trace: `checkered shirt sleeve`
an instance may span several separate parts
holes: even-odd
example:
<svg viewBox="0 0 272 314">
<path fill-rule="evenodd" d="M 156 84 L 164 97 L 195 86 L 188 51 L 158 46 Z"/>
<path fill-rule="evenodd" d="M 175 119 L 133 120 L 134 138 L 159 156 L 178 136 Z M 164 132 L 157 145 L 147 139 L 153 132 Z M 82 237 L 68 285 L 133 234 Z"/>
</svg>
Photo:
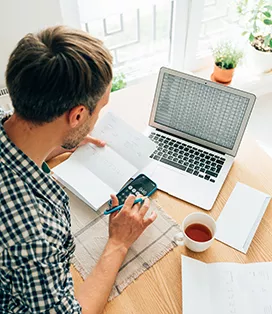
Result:
<svg viewBox="0 0 272 314">
<path fill-rule="evenodd" d="M 3 128 L 0 123 L 0 313 L 10 314 L 15 313 L 38 313 L 55 314 L 81 313 L 81 308 L 74 295 L 73 282 L 70 271 L 70 261 L 75 248 L 74 241 L 71 231 L 69 205 L 68 197 L 58 184 L 53 180 L 49 174 L 45 174 L 41 169 L 9 140 Z"/>
<path fill-rule="evenodd" d="M 57 248 L 52 247 L 52 245 L 43 240 L 38 240 L 12 246 L 9 251 L 5 250 L 2 256 L 2 260 L 4 264 L 12 263 L 12 272 L 9 277 L 13 284 L 9 288 L 12 295 L 12 300 L 9 300 L 8 311 L 11 313 L 55 313 L 59 314 L 68 313 L 81 313 L 80 306 L 74 297 L 73 285 L 72 278 L 69 271 L 69 264 L 61 262 L 57 256 Z M 5 289 L 5 284 L 1 287 Z"/>
</svg>

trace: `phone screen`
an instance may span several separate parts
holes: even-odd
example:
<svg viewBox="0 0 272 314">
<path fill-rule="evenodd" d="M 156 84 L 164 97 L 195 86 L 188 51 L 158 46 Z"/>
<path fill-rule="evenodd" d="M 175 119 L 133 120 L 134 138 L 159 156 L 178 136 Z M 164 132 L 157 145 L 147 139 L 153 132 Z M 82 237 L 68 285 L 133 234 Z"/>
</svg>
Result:
<svg viewBox="0 0 272 314">
<path fill-rule="evenodd" d="M 157 187 L 156 186 L 155 182 L 154 182 L 146 176 L 143 174 L 141 174 L 138 176 L 124 187 L 119 193 L 118 191 L 117 197 L 119 201 L 119 205 L 120 204 L 124 203 L 126 199 L 130 194 L 134 194 L 136 196 L 140 194 L 143 196 L 149 196 L 155 192 Z"/>
<path fill-rule="evenodd" d="M 147 177 L 144 175 L 140 175 L 133 181 L 129 184 L 137 191 L 144 196 L 145 196 L 151 192 L 156 186 L 156 184 Z"/>
</svg>

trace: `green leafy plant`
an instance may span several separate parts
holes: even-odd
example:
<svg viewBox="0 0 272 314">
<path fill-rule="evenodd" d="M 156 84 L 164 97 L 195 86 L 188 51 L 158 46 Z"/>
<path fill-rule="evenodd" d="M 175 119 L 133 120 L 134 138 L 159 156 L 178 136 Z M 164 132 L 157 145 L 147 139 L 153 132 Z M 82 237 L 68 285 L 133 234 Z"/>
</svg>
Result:
<svg viewBox="0 0 272 314">
<path fill-rule="evenodd" d="M 239 49 L 236 48 L 232 43 L 227 41 L 228 42 L 221 42 L 217 44 L 217 46 L 212 49 L 213 54 L 215 63 L 217 66 L 223 69 L 232 69 L 236 67 L 240 60 L 243 56 L 243 52 Z"/>
<path fill-rule="evenodd" d="M 127 84 L 125 79 L 125 75 L 122 73 L 118 73 L 120 74 L 116 74 L 113 78 L 111 92 L 113 92 L 121 89 L 125 87 L 126 87 Z"/>
<path fill-rule="evenodd" d="M 245 30 L 241 35 L 247 35 L 250 42 L 253 47 L 258 50 L 266 52 L 272 52 L 272 9 L 271 0 L 255 0 L 253 4 L 248 2 L 250 0 L 236 0 L 237 11 L 240 16 L 243 23 L 243 27 Z"/>
</svg>

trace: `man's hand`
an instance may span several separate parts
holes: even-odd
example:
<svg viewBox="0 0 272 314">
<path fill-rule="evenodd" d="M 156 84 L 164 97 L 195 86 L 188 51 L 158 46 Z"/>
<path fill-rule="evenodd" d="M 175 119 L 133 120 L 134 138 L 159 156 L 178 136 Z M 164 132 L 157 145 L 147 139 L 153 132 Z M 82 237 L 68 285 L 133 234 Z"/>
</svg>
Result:
<svg viewBox="0 0 272 314">
<path fill-rule="evenodd" d="M 91 273 L 84 282 L 78 291 L 76 297 L 81 305 L 83 314 L 96 313 L 102 313 L 103 309 L 105 305 L 119 270 L 126 256 L 128 249 L 132 244 L 151 223 L 158 217 L 154 211 L 149 218 L 144 218 L 149 208 L 149 200 L 145 199 L 143 206 L 140 203 L 133 205 L 136 196 L 130 195 L 127 199 L 122 209 L 118 212 L 112 213 L 110 217 L 109 230 L 109 239 L 103 252 L 97 264 Z M 115 195 L 111 195 L 112 203 L 113 207 L 118 206 L 118 200 Z"/>
<path fill-rule="evenodd" d="M 105 142 L 96 138 L 92 137 L 89 135 L 87 135 L 83 141 L 82 140 L 78 146 L 79 147 L 84 145 L 88 143 L 91 143 L 99 147 L 103 147 L 107 144 Z M 75 151 L 77 147 L 72 150 L 70 151 Z"/>
<path fill-rule="evenodd" d="M 59 147 L 55 149 L 47 156 L 46 161 L 50 160 L 50 159 L 55 157 L 66 152 L 73 152 L 79 147 L 84 145 L 88 143 L 91 143 L 99 147 L 104 147 L 106 143 L 105 142 L 100 140 L 96 138 L 94 138 L 89 135 L 88 134 L 82 142 L 75 148 L 71 150 L 67 150 L 61 147 Z"/>
<path fill-rule="evenodd" d="M 152 212 L 151 216 L 147 218 L 144 218 L 150 206 L 150 202 L 147 197 L 142 205 L 140 203 L 133 205 L 135 199 L 135 195 L 130 195 L 126 200 L 123 207 L 119 212 L 115 212 L 111 214 L 110 218 L 109 229 L 109 241 L 120 247 L 127 249 L 132 245 L 147 227 L 152 223 L 153 223 L 157 216 L 156 212 Z M 118 206 L 118 200 L 115 195 L 111 195 L 112 202 L 112 206 L 114 207 Z"/>
</svg>

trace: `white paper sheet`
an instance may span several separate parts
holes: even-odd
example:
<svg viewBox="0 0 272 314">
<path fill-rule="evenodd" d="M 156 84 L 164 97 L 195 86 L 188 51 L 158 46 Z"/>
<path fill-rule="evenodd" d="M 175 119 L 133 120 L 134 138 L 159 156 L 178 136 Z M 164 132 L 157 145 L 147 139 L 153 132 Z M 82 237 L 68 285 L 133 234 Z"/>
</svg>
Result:
<svg viewBox="0 0 272 314">
<path fill-rule="evenodd" d="M 149 139 L 149 138 L 138 132 L 121 119 L 113 114 L 114 113 L 109 112 L 104 116 L 92 132 L 92 136 L 100 139 L 105 141 L 107 145 L 128 161 L 138 169 L 145 167 L 149 161 L 149 157 L 156 148 L 156 144 Z"/>
<path fill-rule="evenodd" d="M 75 160 L 85 167 L 101 180 L 117 192 L 129 178 L 128 176 L 132 176 L 138 169 L 130 163 L 116 152 L 108 146 L 101 148 L 95 146 L 95 145 L 90 144 L 80 147 L 71 158 Z M 85 183 L 91 185 L 90 181 L 85 182 L 87 178 L 82 178 Z M 99 191 L 100 193 L 104 191 Z"/>
<path fill-rule="evenodd" d="M 246 253 L 254 236 L 260 222 L 271 198 L 270 196 L 246 185 L 238 182 L 235 187 L 230 196 L 217 221 L 217 226 L 216 239 L 244 253 Z"/>
<path fill-rule="evenodd" d="M 126 182 L 130 178 L 141 168 L 147 164 L 150 155 L 156 146 L 151 140 L 134 130 L 133 128 L 111 113 L 107 113 L 102 119 L 92 134 L 94 136 L 106 142 L 106 146 L 102 148 L 97 147 L 91 144 L 87 144 L 77 149 L 70 158 L 58 166 L 54 168 L 54 174 L 59 181 L 66 186 L 91 207 L 96 210 L 104 204 L 108 200 L 111 193 L 117 193 Z"/>
<path fill-rule="evenodd" d="M 94 209 L 98 209 L 102 205 L 109 199 L 109 195 L 117 192 L 111 188 L 80 163 L 74 160 L 69 160 L 69 162 L 60 164 L 56 170 L 57 170 L 54 174 L 58 181 L 59 181 L 69 189 L 88 205 Z"/>
<path fill-rule="evenodd" d="M 229 263 L 215 263 L 207 264 L 188 257 L 182 256 L 182 284 L 183 314 L 219 314 L 272 314 L 272 262 L 262 263 L 243 264 Z"/>
</svg>

